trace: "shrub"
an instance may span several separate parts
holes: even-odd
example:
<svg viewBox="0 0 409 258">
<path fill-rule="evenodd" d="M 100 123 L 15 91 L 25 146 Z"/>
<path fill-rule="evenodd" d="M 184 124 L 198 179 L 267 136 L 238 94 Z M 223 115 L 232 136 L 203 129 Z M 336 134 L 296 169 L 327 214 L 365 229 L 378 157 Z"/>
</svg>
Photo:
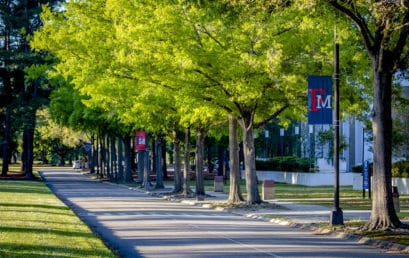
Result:
<svg viewBox="0 0 409 258">
<path fill-rule="evenodd" d="M 396 177 L 407 178 L 409 177 L 409 161 L 400 161 L 393 164 L 392 165 L 392 177 Z"/>
<path fill-rule="evenodd" d="M 310 168 L 314 166 L 313 165 L 310 159 L 308 158 L 299 158 L 297 162 L 298 162 L 298 168 L 299 170 L 297 171 L 306 172 L 317 172 L 315 171 L 311 171 Z"/>
<path fill-rule="evenodd" d="M 277 171 L 296 172 L 315 172 L 309 170 L 313 166 L 309 158 L 297 158 L 293 156 L 288 156 L 284 157 L 275 157 L 268 160 L 256 160 L 256 169 L 259 170 L 273 170 Z"/>
<path fill-rule="evenodd" d="M 358 173 L 362 173 L 363 172 L 363 168 L 362 165 L 357 165 L 355 166 L 354 166 L 350 169 L 352 169 L 352 172 Z"/>
<path fill-rule="evenodd" d="M 293 156 L 286 156 L 288 157 L 283 157 L 280 164 L 281 166 L 281 170 L 286 172 L 297 171 L 298 163 L 297 165 L 296 158 Z"/>
</svg>

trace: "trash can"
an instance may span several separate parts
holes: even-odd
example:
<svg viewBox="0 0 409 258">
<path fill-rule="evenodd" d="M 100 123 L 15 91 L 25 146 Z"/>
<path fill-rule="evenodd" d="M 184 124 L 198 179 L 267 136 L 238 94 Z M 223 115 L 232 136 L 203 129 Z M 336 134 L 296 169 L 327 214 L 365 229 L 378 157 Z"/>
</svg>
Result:
<svg viewBox="0 0 409 258">
<path fill-rule="evenodd" d="M 393 201 L 394 207 L 396 212 L 400 212 L 400 204 L 398 188 L 397 186 L 393 186 L 392 191 Z"/>
<path fill-rule="evenodd" d="M 263 181 L 262 190 L 262 199 L 265 200 L 269 200 L 274 199 L 275 192 L 274 185 L 274 180 L 265 180 Z"/>
<path fill-rule="evenodd" d="M 214 191 L 217 192 L 222 192 L 224 191 L 224 187 L 223 176 L 215 176 L 214 179 Z"/>
</svg>

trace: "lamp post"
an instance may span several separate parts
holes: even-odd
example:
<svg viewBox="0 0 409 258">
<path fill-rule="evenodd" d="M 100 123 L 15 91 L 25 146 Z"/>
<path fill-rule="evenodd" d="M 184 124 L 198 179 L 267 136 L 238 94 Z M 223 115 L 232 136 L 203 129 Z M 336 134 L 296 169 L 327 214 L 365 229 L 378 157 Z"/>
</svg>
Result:
<svg viewBox="0 0 409 258">
<path fill-rule="evenodd" d="M 334 116 L 335 114 L 334 121 L 334 129 L 335 133 L 334 138 L 334 174 L 335 178 L 334 189 L 334 206 L 331 211 L 330 222 L 331 225 L 343 225 L 343 214 L 342 210 L 339 206 L 339 125 L 340 127 L 339 118 L 339 45 L 336 41 L 336 33 L 334 30 L 334 39 L 335 43 L 334 50 Z"/>
</svg>

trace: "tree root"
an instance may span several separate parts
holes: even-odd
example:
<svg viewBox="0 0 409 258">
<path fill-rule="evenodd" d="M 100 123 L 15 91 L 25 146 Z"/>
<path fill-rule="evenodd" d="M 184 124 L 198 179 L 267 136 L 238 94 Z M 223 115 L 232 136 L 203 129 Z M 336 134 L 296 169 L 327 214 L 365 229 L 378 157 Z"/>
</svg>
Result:
<svg viewBox="0 0 409 258">
<path fill-rule="evenodd" d="M 399 221 L 391 222 L 393 221 L 384 221 L 379 220 L 375 221 L 370 221 L 365 225 L 361 228 L 361 230 L 368 231 L 376 230 L 383 231 L 387 231 L 404 230 L 408 230 L 409 232 L 409 225 L 401 222 Z"/>
</svg>

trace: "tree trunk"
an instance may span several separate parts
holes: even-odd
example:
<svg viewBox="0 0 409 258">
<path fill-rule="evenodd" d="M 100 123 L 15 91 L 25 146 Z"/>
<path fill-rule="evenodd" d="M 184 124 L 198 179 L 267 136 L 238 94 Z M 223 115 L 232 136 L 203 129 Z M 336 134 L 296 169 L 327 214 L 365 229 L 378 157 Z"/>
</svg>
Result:
<svg viewBox="0 0 409 258">
<path fill-rule="evenodd" d="M 229 115 L 229 147 L 230 153 L 229 151 L 230 159 L 230 187 L 228 201 L 226 201 L 230 204 L 236 204 L 245 201 L 241 193 L 240 186 L 241 176 L 239 162 L 239 156 L 238 135 L 238 131 L 237 118 Z"/>
<path fill-rule="evenodd" d="M 144 158 L 145 152 L 140 150 L 137 152 L 138 160 L 138 168 L 137 184 L 138 184 L 142 185 L 144 177 Z"/>
<path fill-rule="evenodd" d="M 143 183 L 142 185 L 145 190 L 149 190 L 150 184 L 151 184 L 150 175 L 150 165 L 149 154 L 150 150 L 149 143 L 149 135 L 147 131 L 146 134 L 146 151 L 144 151 L 144 176 Z"/>
<path fill-rule="evenodd" d="M 110 138 L 108 133 L 105 138 L 104 136 L 104 147 L 105 145 L 104 152 L 104 161 L 106 168 L 106 174 L 109 179 L 112 179 L 112 172 L 111 163 L 110 146 Z"/>
<path fill-rule="evenodd" d="M 95 173 L 95 154 L 96 154 L 94 138 L 94 134 L 92 134 L 91 137 L 91 147 L 89 159 L 88 158 L 90 172 L 91 174 Z"/>
<path fill-rule="evenodd" d="M 131 160 L 131 145 L 130 147 L 131 138 L 130 136 L 126 136 L 124 140 L 125 142 L 124 146 L 125 158 L 124 156 L 125 162 L 125 182 L 131 182 L 133 181 L 132 177 Z"/>
<path fill-rule="evenodd" d="M 174 142 L 174 193 L 182 193 L 183 189 L 182 184 L 181 162 L 180 142 L 176 131 L 173 132 Z"/>
<path fill-rule="evenodd" d="M 110 138 L 110 145 L 111 149 L 110 154 L 111 152 L 110 162 L 111 160 L 110 165 L 111 166 L 112 178 L 115 180 L 117 180 L 118 174 L 117 157 L 116 154 L 116 147 L 114 134 L 113 136 L 111 133 Z"/>
<path fill-rule="evenodd" d="M 4 140 L 2 144 L 2 151 L 3 151 L 2 155 L 3 159 L 2 170 L 2 176 L 6 176 L 8 172 L 9 168 L 9 153 L 10 133 L 10 122 L 11 110 L 11 106 L 9 103 L 6 107 L 5 127 L 4 130 Z"/>
<path fill-rule="evenodd" d="M 118 144 L 118 171 L 117 180 L 121 182 L 122 181 L 124 180 L 124 170 L 123 163 L 124 159 L 123 154 L 123 140 L 121 136 L 118 136 L 118 140 L 117 138 Z"/>
<path fill-rule="evenodd" d="M 7 97 L 6 105 L 6 113 L 4 129 L 4 137 L 2 146 L 3 156 L 2 172 L 2 176 L 6 176 L 8 172 L 9 168 L 9 161 L 8 157 L 10 140 L 10 125 L 11 109 L 12 91 L 10 73 L 5 70 L 5 76 L 2 77 L 3 83 L 3 90 L 2 88 L 3 94 Z M 4 67 L 8 67 L 7 59 L 9 58 L 4 58 L 9 56 L 10 46 L 10 29 L 11 25 L 7 21 L 3 26 L 3 33 L 4 31 L 3 37 L 4 43 L 3 50 L 6 52 L 2 54 L 6 56 L 3 57 L 3 63 Z M 4 4 L 7 9 L 10 5 L 10 1 L 6 1 Z"/>
<path fill-rule="evenodd" d="M 197 134 L 196 139 L 196 153 L 195 157 L 196 161 L 196 168 L 195 166 L 196 174 L 196 195 L 199 196 L 205 196 L 204 180 L 203 173 L 204 148 L 204 142 L 205 134 L 203 129 L 199 128 L 196 131 Z"/>
<path fill-rule="evenodd" d="M 224 176 L 224 172 L 223 170 L 225 161 L 226 151 L 225 147 L 219 144 L 218 149 L 218 165 L 217 172 L 218 176 Z"/>
<path fill-rule="evenodd" d="M 151 164 L 152 168 L 151 172 L 152 170 L 155 174 L 155 178 L 156 177 L 157 169 L 157 158 L 158 158 L 156 154 L 157 149 L 156 142 L 156 137 L 154 137 L 152 141 L 151 154 Z"/>
<path fill-rule="evenodd" d="M 189 180 L 190 164 L 189 160 L 190 156 L 190 128 L 186 128 L 185 131 L 185 149 L 184 162 L 183 181 L 183 191 L 182 195 L 186 197 L 187 196 L 189 195 L 191 191 L 189 185 Z"/>
<path fill-rule="evenodd" d="M 33 150 L 34 134 L 34 130 L 35 129 L 31 128 L 29 129 L 25 129 L 23 133 L 26 144 L 24 144 L 26 148 L 25 152 L 26 152 L 24 164 L 24 168 L 25 178 L 31 179 L 34 178 L 33 171 Z"/>
<path fill-rule="evenodd" d="M 135 150 L 136 148 L 136 142 L 134 137 L 131 137 L 130 145 L 131 147 L 130 151 L 131 167 L 131 171 L 132 175 L 137 171 L 136 156 L 137 155 Z"/>
<path fill-rule="evenodd" d="M 373 119 L 373 146 L 374 154 L 373 177 L 373 198 L 371 216 L 367 226 L 369 229 L 392 228 L 401 227 L 402 223 L 397 216 L 393 203 L 391 174 L 392 154 L 392 145 L 391 141 L 392 137 L 391 97 L 392 79 L 393 74 L 390 72 L 378 72 L 376 68 L 376 64 L 374 64 L 374 96 Z"/>
<path fill-rule="evenodd" d="M 25 136 L 23 131 L 22 147 L 21 156 L 21 161 L 20 172 L 24 173 L 26 164 L 26 150 L 27 146 L 26 148 L 27 141 L 25 140 Z"/>
<path fill-rule="evenodd" d="M 155 143 L 156 155 L 156 182 L 155 189 L 164 189 L 163 178 L 162 159 L 162 138 L 161 134 L 158 134 L 156 137 Z"/>
<path fill-rule="evenodd" d="M 100 132 L 98 136 L 97 135 L 98 143 L 97 147 L 98 149 L 97 164 L 97 173 L 100 178 L 103 178 L 104 172 L 104 170 L 102 162 L 103 158 L 102 157 L 102 137 Z"/>
<path fill-rule="evenodd" d="M 253 121 L 252 115 L 249 115 L 249 117 L 244 117 L 239 121 L 242 127 L 243 133 L 243 143 L 244 157 L 246 178 L 247 204 L 256 204 L 261 203 L 261 199 L 259 195 L 255 164 L 255 156 L 254 135 L 253 124 L 252 119 Z"/>
<path fill-rule="evenodd" d="M 213 172 L 214 168 L 214 166 L 212 162 L 212 144 L 210 140 L 205 141 L 205 143 L 207 151 L 207 155 L 206 160 L 207 160 L 208 172 L 211 173 Z M 205 139 L 209 139 L 208 137 Z"/>
<path fill-rule="evenodd" d="M 164 181 L 169 179 L 168 175 L 166 159 L 166 141 L 163 136 L 162 138 L 161 136 L 161 150 L 162 154 L 161 159 L 163 174 Z"/>
</svg>

